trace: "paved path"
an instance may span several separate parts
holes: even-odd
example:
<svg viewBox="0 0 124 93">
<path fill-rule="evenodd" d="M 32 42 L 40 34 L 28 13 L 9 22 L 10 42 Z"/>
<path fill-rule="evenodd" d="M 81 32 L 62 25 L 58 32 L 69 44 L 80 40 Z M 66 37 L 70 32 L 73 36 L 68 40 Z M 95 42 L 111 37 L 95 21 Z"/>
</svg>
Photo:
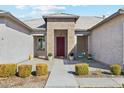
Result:
<svg viewBox="0 0 124 93">
<path fill-rule="evenodd" d="M 60 88 L 58 87 L 63 88 L 74 88 L 78 87 L 78 85 L 73 75 L 69 73 L 67 73 L 69 72 L 65 69 L 63 60 L 57 59 L 55 59 L 54 62 L 54 64 L 50 75 L 46 85 L 45 87 L 50 88 Z"/>
<path fill-rule="evenodd" d="M 122 86 L 110 78 L 78 78 L 77 80 L 80 88 L 118 88 L 122 87 Z"/>
<path fill-rule="evenodd" d="M 55 88 L 59 88 L 57 87 L 64 88 L 72 88 L 76 87 L 85 88 L 89 87 L 92 88 L 117 88 L 122 87 L 122 83 L 124 83 L 124 78 L 119 78 L 121 77 L 115 78 L 108 78 L 104 77 L 100 78 L 81 78 L 73 77 L 75 76 L 71 73 L 75 71 L 75 69 L 74 65 L 64 65 L 64 61 L 60 59 L 56 59 L 52 61 L 54 61 L 53 69 L 52 67 L 51 72 L 51 73 L 48 80 L 46 86 L 44 87 Z M 97 69 L 98 68 L 94 68 L 90 67 L 90 71 L 93 71 Z M 101 69 L 104 71 L 108 71 L 109 70 Z"/>
</svg>

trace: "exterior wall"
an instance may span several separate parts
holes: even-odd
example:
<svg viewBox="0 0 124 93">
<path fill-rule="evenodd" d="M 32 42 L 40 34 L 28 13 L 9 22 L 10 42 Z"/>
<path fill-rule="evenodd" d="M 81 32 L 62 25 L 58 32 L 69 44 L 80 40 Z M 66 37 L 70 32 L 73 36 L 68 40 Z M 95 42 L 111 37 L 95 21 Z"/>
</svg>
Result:
<svg viewBox="0 0 124 93">
<path fill-rule="evenodd" d="M 24 27 L 22 27 L 17 23 L 14 22 L 14 21 L 7 19 L 0 18 L 0 62 L 3 63 L 17 63 L 28 59 L 30 54 L 33 54 L 33 38 L 31 34 L 30 36 L 30 31 Z"/>
<path fill-rule="evenodd" d="M 122 65 L 123 63 L 123 52 L 122 52 L 123 50 L 122 43 L 123 45 L 122 41 L 123 43 L 122 37 L 123 29 L 124 15 L 120 15 L 113 19 L 100 26 L 93 30 L 89 38 L 90 46 L 89 50 L 92 54 L 93 55 L 95 56 L 94 59 L 107 64 L 112 64 L 117 63 Z"/>
<path fill-rule="evenodd" d="M 68 54 L 73 51 L 74 51 L 75 43 L 74 45 L 75 39 L 74 35 L 75 37 L 75 31 L 74 33 L 75 29 L 74 31 L 75 25 L 74 19 L 47 19 L 47 54 L 50 53 L 52 53 L 54 57 L 55 52 L 54 54 L 55 50 L 54 49 L 55 47 L 54 42 L 55 44 L 54 37 L 54 31 L 57 30 L 67 30 L 67 43 L 68 41 L 67 50 L 67 54 Z"/>
</svg>

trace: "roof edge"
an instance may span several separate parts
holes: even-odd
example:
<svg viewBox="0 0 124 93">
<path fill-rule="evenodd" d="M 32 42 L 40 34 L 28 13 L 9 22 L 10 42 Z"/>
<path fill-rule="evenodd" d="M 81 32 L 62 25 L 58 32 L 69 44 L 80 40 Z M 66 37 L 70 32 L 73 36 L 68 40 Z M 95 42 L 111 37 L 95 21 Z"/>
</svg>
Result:
<svg viewBox="0 0 124 93">
<path fill-rule="evenodd" d="M 73 18 L 77 20 L 79 17 L 78 15 L 66 16 L 52 16 L 48 15 L 44 15 L 42 16 L 45 21 L 47 20 L 45 19 L 52 18 Z M 60 14 L 67 14 L 65 13 L 57 13 Z M 67 15 L 69 15 L 68 13 Z"/>
<path fill-rule="evenodd" d="M 119 9 L 118 11 L 106 18 L 92 27 L 87 30 L 90 31 L 105 23 L 109 21 L 115 17 L 121 14 L 124 14 L 124 9 Z"/>
<path fill-rule="evenodd" d="M 13 20 L 14 21 L 18 22 L 20 24 L 30 30 L 33 31 L 33 29 L 29 26 L 27 25 L 23 22 L 14 16 L 9 12 L 2 12 L 1 14 L 0 12 L 0 16 L 7 17 Z"/>
</svg>

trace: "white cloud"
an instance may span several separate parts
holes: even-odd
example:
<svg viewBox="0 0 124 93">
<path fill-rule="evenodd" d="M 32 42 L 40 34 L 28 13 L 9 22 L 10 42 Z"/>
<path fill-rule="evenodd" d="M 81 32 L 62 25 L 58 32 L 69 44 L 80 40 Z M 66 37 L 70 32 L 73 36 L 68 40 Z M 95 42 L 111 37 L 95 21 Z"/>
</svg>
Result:
<svg viewBox="0 0 124 93">
<path fill-rule="evenodd" d="M 31 12 L 28 13 L 23 15 L 20 15 L 20 18 L 25 18 L 23 19 L 28 18 L 32 18 L 41 17 L 43 15 L 51 13 L 54 13 L 58 11 L 64 10 L 67 8 L 64 6 L 54 6 L 56 5 L 52 6 L 42 5 L 44 6 L 37 5 L 29 6 L 23 5 L 25 6 L 16 6 L 17 9 L 21 9 L 25 10 L 23 9 L 28 8 L 32 9 Z"/>
<path fill-rule="evenodd" d="M 27 7 L 26 5 L 17 5 L 16 8 L 19 9 L 23 9 Z"/>
<path fill-rule="evenodd" d="M 67 8 L 63 6 L 36 6 L 32 8 L 34 9 L 44 11 L 57 10 L 63 10 Z"/>
</svg>

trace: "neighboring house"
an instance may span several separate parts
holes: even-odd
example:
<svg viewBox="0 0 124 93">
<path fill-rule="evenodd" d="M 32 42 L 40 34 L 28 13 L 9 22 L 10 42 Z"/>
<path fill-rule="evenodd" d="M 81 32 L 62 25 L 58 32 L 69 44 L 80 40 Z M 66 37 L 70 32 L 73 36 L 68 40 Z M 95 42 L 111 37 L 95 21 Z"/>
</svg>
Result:
<svg viewBox="0 0 124 93">
<path fill-rule="evenodd" d="M 93 56 L 95 60 L 108 64 L 118 63 L 119 64 L 123 65 L 124 61 L 124 40 L 124 10 L 120 8 L 117 12 L 110 16 L 104 19 L 102 17 L 88 16 L 79 16 L 70 14 L 60 13 L 47 15 L 42 18 L 37 19 L 29 20 L 22 22 L 20 21 L 9 13 L 7 12 L 1 11 L 0 14 L 0 62 L 20 62 L 28 59 L 29 55 L 32 54 L 36 57 L 47 57 L 48 53 L 52 53 L 54 57 L 62 57 L 67 58 L 70 53 L 74 53 L 75 57 L 75 58 L 83 52 L 87 53 L 85 54 L 91 53 Z"/>
</svg>

